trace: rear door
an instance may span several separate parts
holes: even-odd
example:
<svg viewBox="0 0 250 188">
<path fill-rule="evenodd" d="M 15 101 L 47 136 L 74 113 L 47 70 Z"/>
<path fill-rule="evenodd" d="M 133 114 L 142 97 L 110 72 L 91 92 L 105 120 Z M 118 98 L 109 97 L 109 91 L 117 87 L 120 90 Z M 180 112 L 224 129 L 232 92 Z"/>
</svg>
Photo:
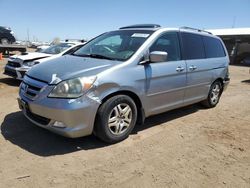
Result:
<svg viewBox="0 0 250 188">
<path fill-rule="evenodd" d="M 183 52 L 184 59 L 186 59 L 187 77 L 187 85 L 185 93 L 184 102 L 185 103 L 192 103 L 206 98 L 209 90 L 213 75 L 213 70 L 211 64 L 209 63 L 208 62 L 206 58 L 204 45 L 202 36 L 197 34 L 192 33 L 182 32 L 181 35 L 182 40 Z"/>
<path fill-rule="evenodd" d="M 147 103 L 149 111 L 149 114 L 153 114 L 165 111 L 182 105 L 184 96 L 184 90 L 186 83 L 186 65 L 184 60 L 181 60 L 179 40 L 177 32 L 169 32 L 160 36 L 153 44 L 149 49 L 150 52 L 157 51 L 164 51 L 168 53 L 168 60 L 165 62 L 153 63 L 147 64 L 143 67 L 145 68 L 146 86 Z"/>
</svg>

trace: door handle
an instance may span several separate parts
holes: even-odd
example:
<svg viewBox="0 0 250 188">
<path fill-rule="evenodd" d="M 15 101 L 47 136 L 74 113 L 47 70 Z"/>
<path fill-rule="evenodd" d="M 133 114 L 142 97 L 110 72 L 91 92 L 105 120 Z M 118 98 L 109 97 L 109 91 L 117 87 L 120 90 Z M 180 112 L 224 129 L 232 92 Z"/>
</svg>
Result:
<svg viewBox="0 0 250 188">
<path fill-rule="evenodd" d="M 197 66 L 191 65 L 189 68 L 189 70 L 193 71 L 197 69 Z"/>
<path fill-rule="evenodd" d="M 180 66 L 179 65 L 176 69 L 177 72 L 181 72 L 184 71 L 185 68 Z"/>
</svg>

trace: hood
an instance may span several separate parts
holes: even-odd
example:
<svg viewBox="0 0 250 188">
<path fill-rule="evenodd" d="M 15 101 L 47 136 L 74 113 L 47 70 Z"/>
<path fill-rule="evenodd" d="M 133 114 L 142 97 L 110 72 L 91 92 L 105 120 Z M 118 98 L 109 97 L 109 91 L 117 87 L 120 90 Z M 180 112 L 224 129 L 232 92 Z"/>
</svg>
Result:
<svg viewBox="0 0 250 188">
<path fill-rule="evenodd" d="M 10 60 L 14 61 L 16 60 L 20 61 L 21 59 L 22 61 L 33 60 L 43 58 L 52 56 L 52 54 L 48 54 L 36 52 L 31 52 L 29 53 L 28 53 L 24 55 L 14 55 L 10 57 Z"/>
<path fill-rule="evenodd" d="M 46 61 L 54 59 L 63 55 L 59 54 L 56 54 L 56 55 L 51 56 L 44 58 L 43 58 L 36 60 L 36 62 L 41 63 L 45 62 Z"/>
<path fill-rule="evenodd" d="M 117 61 L 100 59 L 84 57 L 81 57 L 69 55 L 65 55 L 65 56 L 58 57 L 44 62 L 35 66 L 27 72 L 27 75 L 37 79 L 40 80 L 46 81 L 48 83 L 52 84 L 56 84 L 62 80 L 65 80 L 73 78 L 78 77 L 90 76 L 95 75 L 103 71 L 119 64 L 123 62 Z"/>
</svg>

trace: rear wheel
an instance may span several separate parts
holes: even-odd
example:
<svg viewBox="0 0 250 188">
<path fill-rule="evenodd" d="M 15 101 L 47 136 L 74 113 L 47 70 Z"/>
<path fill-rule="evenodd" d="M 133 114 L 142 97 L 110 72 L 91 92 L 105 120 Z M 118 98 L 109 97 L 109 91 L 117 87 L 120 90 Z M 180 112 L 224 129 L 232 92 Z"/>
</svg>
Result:
<svg viewBox="0 0 250 188">
<path fill-rule="evenodd" d="M 125 139 L 130 134 L 134 127 L 136 122 L 137 116 L 137 109 L 135 104 L 133 100 L 129 97 L 125 95 L 119 95 L 112 97 L 102 104 L 97 113 L 97 115 L 95 125 L 95 135 L 102 140 L 109 143 L 115 143 Z"/>
<path fill-rule="evenodd" d="M 203 101 L 202 102 L 201 104 L 206 107 L 208 108 L 212 108 L 216 106 L 219 103 L 220 97 L 222 93 L 223 89 L 222 85 L 220 81 L 216 81 L 211 85 L 210 89 L 207 99 Z"/>
</svg>

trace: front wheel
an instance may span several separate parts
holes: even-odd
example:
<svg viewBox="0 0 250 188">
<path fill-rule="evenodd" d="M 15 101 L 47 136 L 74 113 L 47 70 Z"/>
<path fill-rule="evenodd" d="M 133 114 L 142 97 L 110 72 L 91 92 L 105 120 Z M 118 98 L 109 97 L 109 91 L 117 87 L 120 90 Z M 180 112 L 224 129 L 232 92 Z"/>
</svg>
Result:
<svg viewBox="0 0 250 188">
<path fill-rule="evenodd" d="M 1 40 L 1 44 L 5 45 L 9 44 L 9 40 L 6 38 L 2 38 Z"/>
<path fill-rule="evenodd" d="M 108 143 L 115 143 L 123 140 L 129 136 L 135 125 L 137 117 L 137 110 L 136 106 L 134 102 L 129 96 L 123 95 L 118 95 L 113 97 L 112 97 L 102 104 L 99 109 L 97 113 L 94 132 L 97 137 L 104 141 Z"/>
<path fill-rule="evenodd" d="M 211 85 L 207 99 L 201 102 L 202 105 L 208 108 L 212 108 L 216 106 L 219 103 L 220 97 L 222 93 L 223 89 L 222 85 L 220 81 L 216 81 Z"/>
</svg>

